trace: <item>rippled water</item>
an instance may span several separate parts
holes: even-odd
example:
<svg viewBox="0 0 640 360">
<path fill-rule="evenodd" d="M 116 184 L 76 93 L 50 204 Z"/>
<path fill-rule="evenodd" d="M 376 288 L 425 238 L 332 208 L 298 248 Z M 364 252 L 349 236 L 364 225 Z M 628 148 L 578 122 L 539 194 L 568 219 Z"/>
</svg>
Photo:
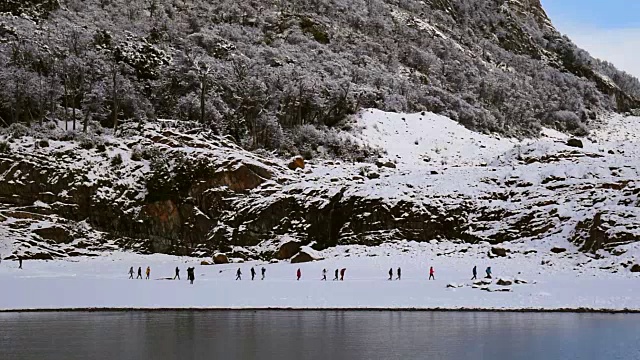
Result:
<svg viewBox="0 0 640 360">
<path fill-rule="evenodd" d="M 626 315 L 499 313 L 418 312 L 288 311 L 237 311 L 187 312 L 44 313 L 0 314 L 0 359 L 278 359 L 282 360 L 317 359 L 457 359 L 491 360 L 510 359 L 529 360 L 640 359 L 640 315 Z"/>
</svg>

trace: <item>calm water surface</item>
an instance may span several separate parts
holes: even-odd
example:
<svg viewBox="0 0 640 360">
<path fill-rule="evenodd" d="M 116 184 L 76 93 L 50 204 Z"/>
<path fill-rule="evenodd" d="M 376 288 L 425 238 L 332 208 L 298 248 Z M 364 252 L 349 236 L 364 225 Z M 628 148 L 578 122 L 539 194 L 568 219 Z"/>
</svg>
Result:
<svg viewBox="0 0 640 360">
<path fill-rule="evenodd" d="M 640 315 L 547 314 L 509 313 L 397 312 L 236 311 L 207 312 L 45 313 L 0 314 L 0 359 L 230 359 L 277 359 L 281 360 L 320 359 L 359 359 L 526 360 L 541 359 L 548 360 L 585 359 L 610 360 L 621 359 L 640 360 Z"/>
</svg>

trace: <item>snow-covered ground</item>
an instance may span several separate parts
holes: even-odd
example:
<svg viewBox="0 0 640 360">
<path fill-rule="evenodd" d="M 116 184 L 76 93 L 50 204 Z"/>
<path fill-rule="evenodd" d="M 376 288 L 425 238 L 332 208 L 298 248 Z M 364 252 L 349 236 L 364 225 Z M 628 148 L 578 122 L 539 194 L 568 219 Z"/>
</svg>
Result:
<svg viewBox="0 0 640 360">
<path fill-rule="evenodd" d="M 158 255 L 144 256 L 118 252 L 95 258 L 79 258 L 55 261 L 26 261 L 21 271 L 15 262 L 3 261 L 0 267 L 0 309 L 147 308 L 308 308 L 437 309 L 531 309 L 548 310 L 585 308 L 599 310 L 627 310 L 640 311 L 640 276 L 607 273 L 597 268 L 598 263 L 578 253 L 555 257 L 538 253 L 514 253 L 508 258 L 487 259 L 485 252 L 488 245 L 399 242 L 378 247 L 344 246 L 322 252 L 326 260 L 303 264 L 250 262 L 239 264 L 200 266 L 198 259 Z M 471 272 L 474 265 L 478 267 L 479 278 L 483 277 L 486 266 L 492 266 L 494 277 L 488 291 L 473 287 Z M 129 266 L 151 267 L 151 280 L 128 280 Z M 196 266 L 196 282 L 191 286 L 185 278 L 187 266 Z M 402 267 L 402 281 L 388 281 L 388 270 L 393 267 L 395 280 L 397 267 Z M 331 281 L 336 268 L 346 268 L 345 281 Z M 495 284 L 498 278 L 510 280 L 523 280 L 528 283 L 503 286 Z M 173 277 L 175 266 L 181 267 L 182 281 L 164 280 Z M 435 267 L 436 281 L 427 281 L 430 266 Z M 243 273 L 243 281 L 235 281 L 235 272 L 240 267 Z M 250 269 L 253 265 L 257 272 L 256 281 L 250 281 Z M 320 281 L 323 267 L 328 270 L 328 282 Z M 266 280 L 260 281 L 260 269 L 266 267 Z M 295 281 L 296 269 L 302 270 L 302 280 Z M 542 266 L 541 261 L 547 259 L 549 263 Z M 511 289 L 502 293 L 497 289 Z"/>
<path fill-rule="evenodd" d="M 385 150 L 390 160 L 395 161 L 400 165 L 407 165 L 412 167 L 424 165 L 429 166 L 478 165 L 485 164 L 491 158 L 512 149 L 519 142 L 515 140 L 477 133 L 467 129 L 458 123 L 446 117 L 430 113 L 407 114 L 389 113 L 374 109 L 364 110 L 359 114 L 357 122 L 363 131 L 358 135 L 362 142 Z"/>
</svg>

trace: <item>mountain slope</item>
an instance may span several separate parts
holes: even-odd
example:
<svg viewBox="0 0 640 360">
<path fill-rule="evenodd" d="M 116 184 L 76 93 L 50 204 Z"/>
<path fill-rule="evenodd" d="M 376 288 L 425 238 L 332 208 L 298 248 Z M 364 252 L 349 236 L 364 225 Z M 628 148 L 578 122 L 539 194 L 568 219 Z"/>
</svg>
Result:
<svg viewBox="0 0 640 360">
<path fill-rule="evenodd" d="M 640 83 L 634 78 L 590 57 L 554 29 L 538 0 L 465 0 L 393 1 L 389 0 L 295 1 L 177 1 L 153 0 L 142 2 L 115 0 L 64 1 L 33 0 L 26 2 L 5 2 L 0 9 L 0 77 L 5 85 L 0 91 L 0 115 L 6 124 L 37 122 L 45 118 L 77 120 L 79 130 L 86 123 L 97 120 L 106 126 L 116 126 L 118 122 L 165 118 L 200 121 L 211 127 L 217 134 L 228 135 L 244 147 L 275 149 L 290 153 L 313 152 L 317 149 L 306 149 L 309 127 L 338 126 L 348 116 L 367 106 L 392 111 L 430 111 L 447 116 L 474 130 L 516 136 L 538 135 L 542 125 L 585 135 L 595 119 L 613 111 L 623 112 L 639 107 Z"/>
</svg>

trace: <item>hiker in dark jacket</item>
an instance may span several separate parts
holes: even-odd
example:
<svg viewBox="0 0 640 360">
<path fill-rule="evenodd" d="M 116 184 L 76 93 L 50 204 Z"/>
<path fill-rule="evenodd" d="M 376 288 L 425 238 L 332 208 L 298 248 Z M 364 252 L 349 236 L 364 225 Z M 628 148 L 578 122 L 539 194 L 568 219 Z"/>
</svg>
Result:
<svg viewBox="0 0 640 360">
<path fill-rule="evenodd" d="M 250 270 L 251 276 L 251 280 L 253 281 L 255 277 L 256 273 L 255 269 L 252 267 Z"/>
<path fill-rule="evenodd" d="M 473 276 L 471 280 L 476 280 L 477 278 L 477 266 L 474 266 L 472 270 Z"/>
<path fill-rule="evenodd" d="M 390 268 L 389 273 L 388 272 L 389 276 L 388 280 L 391 281 L 393 280 L 393 268 Z"/>
<path fill-rule="evenodd" d="M 190 284 L 194 284 L 193 283 L 195 279 L 195 275 L 194 271 L 195 269 L 194 267 L 191 267 L 187 268 L 188 279 L 190 282 Z"/>
<path fill-rule="evenodd" d="M 342 268 L 340 271 L 340 281 L 343 281 L 344 280 L 344 276 L 346 271 L 346 268 Z"/>
<path fill-rule="evenodd" d="M 176 267 L 175 269 L 175 273 L 174 280 L 176 279 L 180 280 L 180 276 L 179 274 L 180 270 L 179 267 Z"/>
<path fill-rule="evenodd" d="M 327 272 L 326 268 L 322 270 L 322 276 L 323 276 L 321 280 L 324 281 L 328 280 L 327 279 Z"/>
<path fill-rule="evenodd" d="M 266 268 L 262 267 L 261 269 L 261 273 L 262 277 L 261 280 L 264 280 L 265 278 L 266 272 Z"/>
<path fill-rule="evenodd" d="M 339 279 L 339 269 L 336 269 L 335 272 L 335 276 L 333 280 L 334 281 L 340 280 Z"/>
<path fill-rule="evenodd" d="M 241 280 L 242 273 L 240 268 L 239 267 L 236 273 L 236 280 Z"/>
<path fill-rule="evenodd" d="M 401 280 L 401 269 L 400 266 L 397 270 L 397 280 Z"/>
<path fill-rule="evenodd" d="M 21 257 L 18 257 L 19 265 L 19 269 L 22 269 L 22 264 L 23 262 Z"/>
<path fill-rule="evenodd" d="M 297 280 L 299 281 L 301 277 L 302 274 L 301 271 L 300 267 L 297 271 L 296 276 L 297 274 Z"/>
<path fill-rule="evenodd" d="M 137 276 L 136 279 L 140 279 L 144 278 L 142 276 L 142 271 L 141 267 L 139 267 L 137 272 Z"/>
<path fill-rule="evenodd" d="M 129 276 L 130 274 L 129 279 L 133 279 L 134 274 L 134 270 L 133 267 L 134 266 L 130 267 L 129 274 Z"/>
<path fill-rule="evenodd" d="M 487 279 L 491 279 L 493 277 L 491 276 L 492 272 L 491 267 L 487 267 L 486 272 L 486 277 Z"/>
</svg>

